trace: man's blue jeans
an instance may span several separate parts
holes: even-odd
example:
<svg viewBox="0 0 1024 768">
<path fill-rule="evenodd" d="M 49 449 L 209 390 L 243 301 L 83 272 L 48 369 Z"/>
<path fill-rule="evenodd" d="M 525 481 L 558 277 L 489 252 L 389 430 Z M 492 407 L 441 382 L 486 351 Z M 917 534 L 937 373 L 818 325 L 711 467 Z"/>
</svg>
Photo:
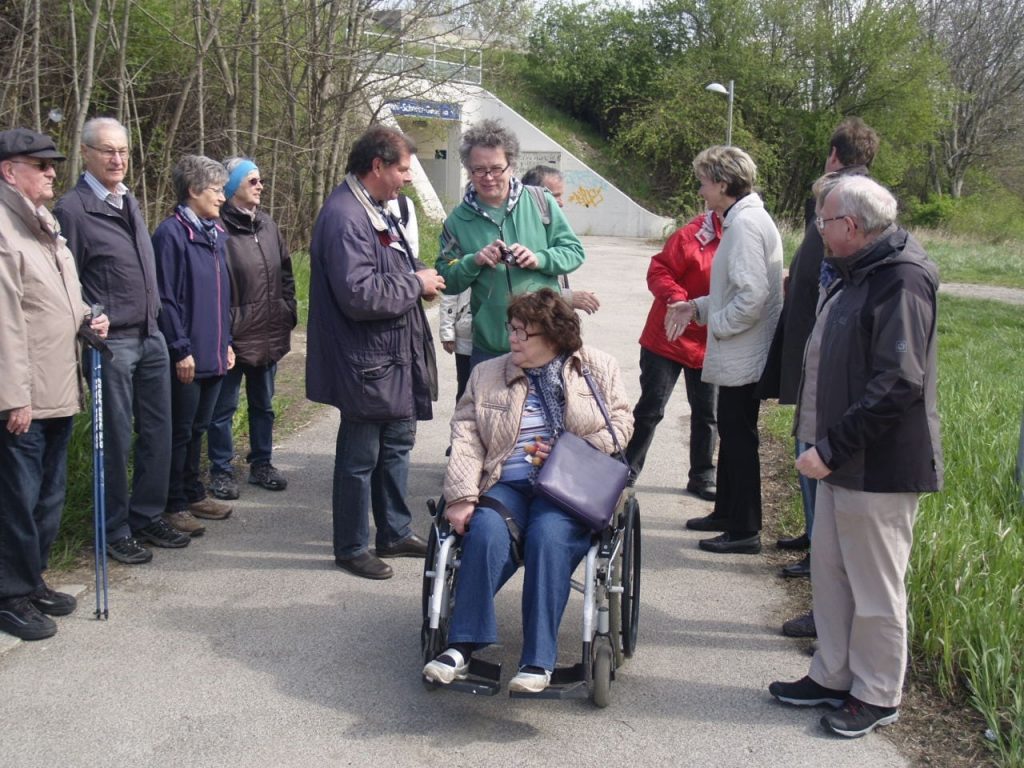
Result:
<svg viewBox="0 0 1024 768">
<path fill-rule="evenodd" d="M 590 530 L 547 500 L 533 495 L 532 485 L 526 480 L 496 484 L 484 494 L 502 502 L 518 524 L 524 540 L 524 576 L 522 602 L 523 644 L 520 666 L 536 666 L 553 671 L 556 662 L 558 628 L 568 600 L 571 575 L 590 547 Z M 456 605 L 449 629 L 449 643 L 467 643 L 481 647 L 498 641 L 493 597 L 517 569 L 513 556 L 511 539 L 506 522 L 496 511 L 483 506 L 474 512 L 463 540 L 461 560 L 456 587 Z"/>
<path fill-rule="evenodd" d="M 112 541 L 129 535 L 153 522 L 165 511 L 168 488 L 168 469 L 171 453 L 171 384 L 168 376 L 169 356 L 163 335 L 159 332 L 147 337 L 111 338 L 106 342 L 113 353 L 113 360 L 103 360 L 104 466 L 106 489 L 107 538 Z M 128 472 L 129 457 L 134 440 L 134 460 L 130 492 Z"/>
<path fill-rule="evenodd" d="M 368 509 L 372 510 L 376 531 L 375 543 L 377 548 L 391 547 L 411 536 L 411 512 L 405 500 L 410 456 L 415 440 L 417 424 L 415 420 L 372 423 L 351 421 L 342 418 L 337 436 L 332 498 L 333 520 L 333 546 L 336 559 L 349 559 L 367 551 L 369 539 Z"/>
<path fill-rule="evenodd" d="M 798 473 L 799 482 L 805 519 L 805 529 L 809 540 L 812 534 L 815 511 L 815 503 L 817 484 L 817 480 L 807 477 L 801 473 Z M 798 458 L 803 452 L 814 446 L 810 443 L 805 443 L 796 438 L 795 443 L 795 454 Z"/>
<path fill-rule="evenodd" d="M 174 512 L 186 510 L 188 505 L 206 498 L 206 489 L 200 478 L 199 468 L 203 435 L 207 430 L 218 396 L 223 376 L 200 379 L 184 384 L 179 382 L 173 364 L 171 370 L 172 412 L 173 430 L 167 506 L 167 511 Z"/>
<path fill-rule="evenodd" d="M 6 419 L 0 423 L 0 598 L 19 597 L 33 593 L 42 584 L 42 574 L 47 568 L 50 549 L 57 534 L 65 499 L 67 470 L 67 451 L 72 429 L 72 416 L 46 419 L 33 419 L 26 434 L 16 436 L 8 432 Z"/>
<path fill-rule="evenodd" d="M 232 432 L 233 418 L 238 407 L 243 374 L 245 379 L 247 403 L 250 451 L 246 459 L 249 464 L 270 463 L 272 453 L 274 414 L 272 403 L 277 365 L 272 363 L 266 366 L 253 366 L 237 363 L 224 377 L 208 432 L 208 451 L 212 473 L 231 473 L 231 461 L 234 455 Z"/>
</svg>

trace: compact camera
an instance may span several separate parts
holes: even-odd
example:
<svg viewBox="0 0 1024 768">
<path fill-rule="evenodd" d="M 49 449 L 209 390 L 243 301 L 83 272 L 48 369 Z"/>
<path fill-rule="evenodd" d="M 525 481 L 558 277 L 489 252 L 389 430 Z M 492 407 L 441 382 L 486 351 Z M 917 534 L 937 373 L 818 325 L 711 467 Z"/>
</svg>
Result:
<svg viewBox="0 0 1024 768">
<path fill-rule="evenodd" d="M 501 254 L 500 259 L 508 266 L 516 266 L 517 264 L 515 256 L 509 248 L 505 247 L 500 247 L 500 252 Z"/>
</svg>

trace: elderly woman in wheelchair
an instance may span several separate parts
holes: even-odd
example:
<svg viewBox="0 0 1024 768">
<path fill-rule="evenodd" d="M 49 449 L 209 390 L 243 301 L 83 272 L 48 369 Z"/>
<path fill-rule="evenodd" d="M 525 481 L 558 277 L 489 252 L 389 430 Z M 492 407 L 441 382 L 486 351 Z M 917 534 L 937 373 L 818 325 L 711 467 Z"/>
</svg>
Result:
<svg viewBox="0 0 1024 768">
<path fill-rule="evenodd" d="M 452 421 L 452 451 L 444 485 L 445 515 L 455 533 L 462 537 L 458 576 L 454 586 L 454 610 L 448 622 L 447 649 L 425 664 L 423 675 L 426 682 L 445 685 L 467 677 L 472 653 L 498 641 L 493 598 L 522 562 L 525 570 L 522 595 L 523 645 L 518 674 L 509 682 L 510 693 L 539 693 L 549 686 L 556 661 L 558 628 L 567 603 L 573 572 L 591 547 L 593 533 L 588 527 L 535 491 L 536 477 L 561 432 L 573 433 L 605 453 L 615 452 L 613 437 L 582 371 L 588 369 L 603 398 L 620 446 L 627 443 L 632 431 L 632 416 L 616 361 L 608 354 L 581 345 L 579 318 L 556 292 L 546 289 L 513 297 L 507 310 L 511 353 L 476 365 Z"/>
</svg>

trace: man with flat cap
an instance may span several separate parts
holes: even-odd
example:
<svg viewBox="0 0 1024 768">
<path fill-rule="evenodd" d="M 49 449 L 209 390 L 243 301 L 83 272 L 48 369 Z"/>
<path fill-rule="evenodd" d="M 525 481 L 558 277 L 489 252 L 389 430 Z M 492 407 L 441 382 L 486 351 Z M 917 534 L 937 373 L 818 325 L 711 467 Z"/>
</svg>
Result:
<svg viewBox="0 0 1024 768">
<path fill-rule="evenodd" d="M 43 579 L 65 499 L 67 450 L 74 416 L 84 404 L 76 338 L 80 327 L 90 312 L 83 300 L 74 260 L 60 233 L 58 224 L 44 204 L 54 197 L 55 162 L 65 159 L 48 136 L 23 128 L 0 132 L 0 360 L 5 374 L 0 378 L 0 630 L 25 640 L 40 640 L 56 634 L 57 626 L 50 617 L 69 614 L 77 607 L 74 597 L 53 591 Z M 89 323 L 99 336 L 105 337 L 109 323 L 102 313 Z"/>
</svg>

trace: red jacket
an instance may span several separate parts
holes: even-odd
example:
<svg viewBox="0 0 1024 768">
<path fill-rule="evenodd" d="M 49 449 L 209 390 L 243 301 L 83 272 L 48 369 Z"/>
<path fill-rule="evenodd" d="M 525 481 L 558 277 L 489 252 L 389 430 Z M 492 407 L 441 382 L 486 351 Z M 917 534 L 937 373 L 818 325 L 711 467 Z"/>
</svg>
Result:
<svg viewBox="0 0 1024 768">
<path fill-rule="evenodd" d="M 664 321 L 668 304 L 691 299 L 708 294 L 712 261 L 721 238 L 721 222 L 716 214 L 710 212 L 698 216 L 671 236 L 661 252 L 652 257 L 647 276 L 648 287 L 654 298 L 639 344 L 645 349 L 690 368 L 703 368 L 707 336 L 707 326 L 691 323 L 677 341 L 669 342 L 665 336 Z"/>
</svg>

